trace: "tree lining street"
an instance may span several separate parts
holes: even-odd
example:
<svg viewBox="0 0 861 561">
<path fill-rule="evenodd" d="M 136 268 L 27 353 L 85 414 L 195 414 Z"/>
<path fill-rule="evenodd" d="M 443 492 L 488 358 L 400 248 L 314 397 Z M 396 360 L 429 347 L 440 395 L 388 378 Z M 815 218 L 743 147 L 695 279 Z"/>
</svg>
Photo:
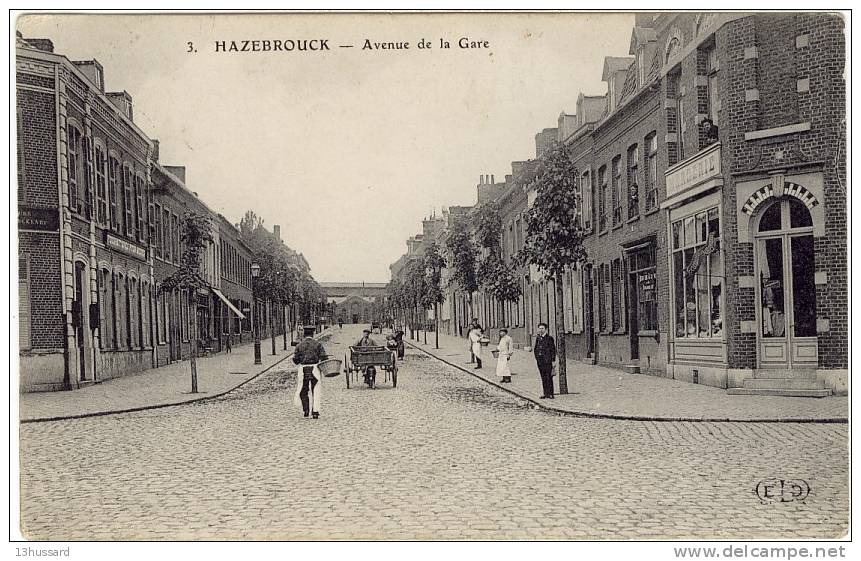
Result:
<svg viewBox="0 0 861 561">
<path fill-rule="evenodd" d="M 20 428 L 22 531 L 27 538 L 40 540 L 199 539 L 420 539 L 837 538 L 848 530 L 847 424 L 642 422 L 564 417 L 534 409 L 530 404 L 409 348 L 400 370 L 398 389 L 381 382 L 377 390 L 346 388 L 342 377 L 325 380 L 321 420 L 304 419 L 291 403 L 296 373 L 284 364 L 218 400 L 135 413 L 25 425 Z M 812 489 L 805 501 L 762 504 L 754 489 L 766 478 L 804 479 Z M 339 358 L 359 335 L 358 326 L 347 326 L 324 345 Z"/>
</svg>

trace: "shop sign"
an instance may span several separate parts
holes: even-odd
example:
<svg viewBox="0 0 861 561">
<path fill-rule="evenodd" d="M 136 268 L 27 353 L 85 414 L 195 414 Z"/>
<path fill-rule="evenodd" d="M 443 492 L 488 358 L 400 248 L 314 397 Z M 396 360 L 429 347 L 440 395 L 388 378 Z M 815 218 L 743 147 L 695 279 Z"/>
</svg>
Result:
<svg viewBox="0 0 861 561">
<path fill-rule="evenodd" d="M 59 231 L 59 214 L 58 209 L 52 208 L 18 207 L 18 229 L 21 230 L 55 232 Z"/>
<path fill-rule="evenodd" d="M 672 197 L 707 180 L 720 175 L 721 171 L 721 153 L 720 144 L 716 144 L 690 159 L 668 170 L 666 174 L 666 182 L 667 198 Z"/>
<path fill-rule="evenodd" d="M 110 248 L 121 252 L 141 260 L 146 260 L 146 249 L 121 238 L 115 236 L 107 232 L 106 237 L 106 245 Z"/>
<path fill-rule="evenodd" d="M 656 301 L 656 275 L 654 271 L 642 271 L 637 273 L 638 296 L 639 302 Z"/>
</svg>

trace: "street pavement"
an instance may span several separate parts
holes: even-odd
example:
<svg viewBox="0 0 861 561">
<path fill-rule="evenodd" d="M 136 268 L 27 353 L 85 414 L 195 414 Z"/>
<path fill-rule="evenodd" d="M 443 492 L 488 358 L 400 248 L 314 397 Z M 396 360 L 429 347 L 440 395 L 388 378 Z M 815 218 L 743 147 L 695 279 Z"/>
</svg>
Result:
<svg viewBox="0 0 861 561">
<path fill-rule="evenodd" d="M 19 417 L 23 422 L 37 421 L 61 417 L 74 417 L 163 406 L 209 398 L 227 392 L 244 383 L 283 360 L 292 353 L 292 346 L 283 351 L 283 339 L 279 336 L 276 341 L 276 355 L 271 355 L 271 339 L 262 340 L 261 365 L 254 365 L 253 344 L 248 343 L 234 347 L 231 353 L 221 353 L 197 359 L 198 375 L 198 393 L 191 394 L 191 377 L 189 360 L 179 361 L 159 368 L 149 369 L 70 391 L 35 392 L 19 394 Z"/>
<path fill-rule="evenodd" d="M 345 386 L 343 376 L 325 380 L 321 419 L 305 419 L 291 404 L 296 374 L 287 361 L 221 398 L 186 405 L 114 415 L 21 425 L 21 513 L 23 534 L 33 540 L 210 539 L 669 539 L 838 538 L 848 531 L 847 424 L 664 422 L 579 418 L 552 413 L 409 348 L 395 389 L 381 382 L 376 390 Z M 766 479 L 804 480 L 811 490 L 803 502 L 783 494 L 784 502 L 756 496 L 757 484 Z M 351 325 L 324 344 L 337 357 L 361 334 Z"/>
<path fill-rule="evenodd" d="M 620 370 L 568 359 L 567 364 L 569 394 L 556 396 L 552 402 L 540 400 L 543 390 L 532 351 L 516 350 L 510 362 L 512 383 L 499 386 L 542 406 L 564 412 L 584 415 L 623 418 L 665 420 L 807 421 L 822 422 L 848 422 L 848 396 L 822 398 L 728 395 L 724 389 L 674 380 L 647 374 L 632 374 Z M 423 333 L 419 332 L 417 341 L 406 340 L 416 347 L 493 384 L 499 384 L 500 380 L 495 374 L 497 360 L 490 353 L 496 346 L 496 340 L 483 349 L 483 369 L 475 370 L 469 362 L 470 356 L 466 339 L 443 334 L 439 336 L 439 349 L 435 349 L 434 333 L 427 333 L 427 345 Z M 559 375 L 554 377 L 554 387 L 558 393 Z"/>
</svg>

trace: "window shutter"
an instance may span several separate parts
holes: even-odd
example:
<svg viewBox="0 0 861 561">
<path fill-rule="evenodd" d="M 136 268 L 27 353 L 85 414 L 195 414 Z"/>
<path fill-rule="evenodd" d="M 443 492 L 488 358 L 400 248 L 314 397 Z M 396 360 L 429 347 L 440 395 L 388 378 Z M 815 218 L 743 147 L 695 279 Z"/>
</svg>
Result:
<svg viewBox="0 0 861 561">
<path fill-rule="evenodd" d="M 19 255 L 19 346 L 22 350 L 31 348 L 31 317 L 30 294 L 30 284 L 29 255 Z"/>
</svg>

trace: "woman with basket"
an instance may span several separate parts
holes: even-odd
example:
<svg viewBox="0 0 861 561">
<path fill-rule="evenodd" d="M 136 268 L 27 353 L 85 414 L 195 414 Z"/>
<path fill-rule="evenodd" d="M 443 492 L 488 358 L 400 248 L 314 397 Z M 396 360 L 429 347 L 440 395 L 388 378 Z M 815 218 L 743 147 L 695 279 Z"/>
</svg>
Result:
<svg viewBox="0 0 861 561">
<path fill-rule="evenodd" d="M 508 330 L 503 327 L 500 331 L 500 338 L 497 349 L 493 354 L 497 356 L 496 375 L 501 378 L 501 383 L 511 383 L 511 372 L 509 362 L 514 350 L 512 338 L 508 334 Z"/>
</svg>

